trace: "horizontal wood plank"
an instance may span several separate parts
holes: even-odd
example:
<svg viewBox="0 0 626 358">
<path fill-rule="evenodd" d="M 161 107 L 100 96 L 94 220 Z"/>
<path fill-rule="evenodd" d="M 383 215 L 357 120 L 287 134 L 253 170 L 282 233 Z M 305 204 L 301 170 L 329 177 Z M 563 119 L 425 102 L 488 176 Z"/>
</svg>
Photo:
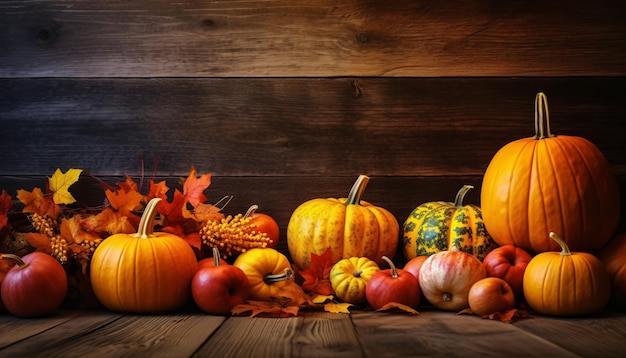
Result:
<svg viewBox="0 0 626 358">
<path fill-rule="evenodd" d="M 108 312 L 89 311 L 63 324 L 3 349 L 0 353 L 4 355 L 27 356 L 40 356 L 44 351 L 46 357 L 65 357 L 69 356 L 100 357 L 106 356 L 127 357 L 145 356 L 158 357 L 190 357 L 222 323 L 226 318 L 217 316 L 209 316 L 201 313 L 187 314 L 172 314 L 145 316 L 115 314 Z M 28 325 L 27 321 L 21 321 L 20 325 Z"/>
<path fill-rule="evenodd" d="M 338 76 L 619 76 L 626 75 L 626 24 L 622 18 L 626 5 L 620 1 L 559 1 L 547 3 L 542 1 L 472 1 L 442 2 L 403 0 L 394 2 L 345 0 L 341 1 L 312 0 L 305 3 L 286 0 L 169 2 L 165 1 L 147 1 L 139 2 L 58 0 L 42 2 L 22 1 L 0 1 L 0 77 L 132 77 L 313 76 L 317 77 Z"/>
<path fill-rule="evenodd" d="M 619 174 L 626 174 L 626 142 L 615 137 L 625 126 L 623 116 L 626 111 L 626 92 L 617 90 L 626 86 L 626 78 L 613 78 L 468 79 L 464 78 L 427 79 L 414 78 L 260 79 L 80 79 L 29 79 L 0 81 L 0 151 L 7 160 L 0 161 L 0 174 L 23 175 L 48 174 L 59 168 L 79 167 L 97 175 L 121 175 L 139 172 L 143 161 L 147 172 L 157 171 L 161 175 L 185 175 L 193 164 L 199 170 L 227 176 L 353 176 L 363 173 L 380 176 L 482 175 L 496 151 L 509 141 L 534 135 L 534 97 L 539 90 L 548 94 L 552 133 L 582 136 L 596 143 Z"/>
</svg>

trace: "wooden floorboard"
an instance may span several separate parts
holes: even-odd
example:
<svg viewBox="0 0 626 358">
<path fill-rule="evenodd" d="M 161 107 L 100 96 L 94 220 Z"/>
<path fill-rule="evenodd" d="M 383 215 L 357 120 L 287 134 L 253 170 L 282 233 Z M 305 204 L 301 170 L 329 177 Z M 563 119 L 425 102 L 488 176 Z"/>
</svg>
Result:
<svg viewBox="0 0 626 358">
<path fill-rule="evenodd" d="M 5 313 L 0 316 L 0 357 L 16 356 L 31 357 L 282 357 L 428 357 L 436 356 L 465 357 L 621 357 L 626 350 L 626 313 L 608 310 L 592 317 L 563 318 L 534 315 L 511 323 L 507 323 L 425 307 L 420 309 L 417 315 L 395 312 L 354 311 L 350 314 L 303 311 L 297 317 L 283 318 L 210 316 L 198 311 L 158 315 L 130 315 L 101 311 L 74 312 L 64 311 L 49 317 L 33 319 L 19 319 Z"/>
</svg>

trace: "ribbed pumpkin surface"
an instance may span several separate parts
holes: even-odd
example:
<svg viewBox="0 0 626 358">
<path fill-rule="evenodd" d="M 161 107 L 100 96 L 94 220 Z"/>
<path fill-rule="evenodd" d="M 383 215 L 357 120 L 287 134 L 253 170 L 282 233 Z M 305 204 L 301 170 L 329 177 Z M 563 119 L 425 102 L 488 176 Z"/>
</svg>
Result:
<svg viewBox="0 0 626 358">
<path fill-rule="evenodd" d="M 289 251 L 293 262 L 301 269 L 305 269 L 310 266 L 311 254 L 322 255 L 329 247 L 335 263 L 342 259 L 352 257 L 366 257 L 374 261 L 378 264 L 382 264 L 382 256 L 394 257 L 397 248 L 399 237 L 399 225 L 393 214 L 383 208 L 375 206 L 360 199 L 367 180 L 360 176 L 348 198 L 316 198 L 305 202 L 295 209 L 290 218 L 287 229 L 287 238 Z"/>
<path fill-rule="evenodd" d="M 564 135 L 554 136 L 548 131 L 544 135 L 541 116 L 538 116 L 536 127 L 538 131 L 535 137 L 520 139 L 507 144 L 495 154 L 484 175 L 481 196 L 481 207 L 487 229 L 495 241 L 501 245 L 513 244 L 534 253 L 558 250 L 558 245 L 547 237 L 550 231 L 559 232 L 571 250 L 591 252 L 605 246 L 619 223 L 620 201 L 618 184 L 612 169 L 599 149 L 592 143 L 584 138 Z"/>
<path fill-rule="evenodd" d="M 473 205 L 462 205 L 462 191 L 471 188 L 467 186 L 460 190 L 454 203 L 441 201 L 429 202 L 418 206 L 409 216 L 403 225 L 403 244 L 404 256 L 408 260 L 418 256 L 429 256 L 441 251 L 445 251 L 454 247 L 475 257 L 482 261 L 487 254 L 497 246 L 487 231 L 484 225 L 480 207 Z"/>
</svg>

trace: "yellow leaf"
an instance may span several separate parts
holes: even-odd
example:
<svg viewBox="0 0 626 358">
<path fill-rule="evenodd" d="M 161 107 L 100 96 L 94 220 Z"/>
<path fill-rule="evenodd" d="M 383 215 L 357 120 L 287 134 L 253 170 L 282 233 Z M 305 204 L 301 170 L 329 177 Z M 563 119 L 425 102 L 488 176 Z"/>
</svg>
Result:
<svg viewBox="0 0 626 358">
<path fill-rule="evenodd" d="M 337 313 L 345 313 L 349 314 L 350 313 L 349 309 L 350 307 L 354 307 L 352 304 L 348 303 L 340 303 L 331 302 L 324 304 L 324 309 L 326 312 Z"/>
<path fill-rule="evenodd" d="M 54 193 L 53 196 L 53 201 L 57 204 L 71 204 L 76 201 L 68 190 L 71 185 L 78 181 L 79 177 L 82 172 L 82 169 L 69 169 L 66 173 L 62 173 L 58 167 L 52 177 L 48 177 L 50 190 Z"/>
<path fill-rule="evenodd" d="M 312 302 L 316 304 L 321 304 L 329 302 L 333 300 L 335 296 L 331 295 L 317 295 L 313 297 Z"/>
</svg>

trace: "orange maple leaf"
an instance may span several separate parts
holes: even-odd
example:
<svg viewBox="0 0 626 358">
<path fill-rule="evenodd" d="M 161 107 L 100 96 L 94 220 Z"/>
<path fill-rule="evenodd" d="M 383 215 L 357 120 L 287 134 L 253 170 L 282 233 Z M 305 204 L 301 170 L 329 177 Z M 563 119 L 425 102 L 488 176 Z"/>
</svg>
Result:
<svg viewBox="0 0 626 358">
<path fill-rule="evenodd" d="M 332 258 L 332 254 L 330 248 L 327 248 L 325 252 L 321 255 L 311 253 L 311 263 L 308 269 L 299 272 L 303 279 L 302 288 L 312 294 L 327 295 L 333 295 L 334 293 L 329 279 L 330 275 L 330 271 L 335 263 Z"/>
<path fill-rule="evenodd" d="M 57 218 L 61 211 L 61 207 L 53 201 L 50 195 L 44 195 L 41 189 L 36 187 L 31 192 L 21 189 L 17 190 L 17 197 L 24 206 L 23 211 L 37 214 L 43 216 L 47 216 L 53 219 Z"/>
<path fill-rule="evenodd" d="M 169 187 L 167 185 L 166 181 L 161 181 L 157 183 L 155 183 L 153 179 L 149 179 L 149 192 L 147 196 L 148 201 L 149 200 L 153 198 L 161 198 L 164 202 L 167 198 L 167 192 L 169 191 Z"/>
<path fill-rule="evenodd" d="M 142 194 L 134 190 L 129 191 L 119 190 L 114 191 L 106 189 L 105 194 L 111 206 L 115 209 L 119 211 L 124 215 L 131 215 L 133 211 L 138 210 L 141 206 L 141 204 L 144 198 Z"/>
<path fill-rule="evenodd" d="M 12 207 L 12 199 L 10 195 L 3 189 L 1 194 L 0 197 L 0 230 L 6 226 L 8 225 L 8 215 L 7 215 Z"/>
<path fill-rule="evenodd" d="M 102 238 L 100 236 L 92 232 L 86 230 L 82 225 L 82 220 L 80 216 L 76 215 L 70 218 L 66 218 L 62 219 L 60 226 L 60 233 L 64 240 L 65 239 L 68 244 L 74 243 L 79 244 L 85 242 L 94 242 Z"/>
<path fill-rule="evenodd" d="M 130 234 L 136 232 L 136 228 L 138 223 L 138 217 L 136 223 L 131 222 L 128 216 L 123 215 L 118 211 L 113 210 L 110 208 L 106 208 L 96 215 L 89 216 L 83 219 L 82 223 L 87 230 L 99 233 L 107 233 L 111 234 L 124 233 Z"/>
<path fill-rule="evenodd" d="M 43 252 L 48 254 L 52 253 L 50 237 L 44 234 L 36 233 L 25 233 L 24 236 L 30 245 L 37 251 Z"/>
<path fill-rule="evenodd" d="M 187 202 L 188 202 L 195 207 L 202 203 L 204 203 L 207 199 L 203 192 L 210 186 L 211 182 L 211 174 L 209 173 L 201 175 L 198 179 L 196 176 L 196 169 L 192 166 L 188 178 L 184 181 L 183 188 L 183 193 Z"/>
<path fill-rule="evenodd" d="M 120 189 L 126 192 L 134 191 L 139 192 L 137 183 L 129 176 L 127 174 L 124 182 L 118 182 L 117 184 L 119 188 Z"/>
<path fill-rule="evenodd" d="M 247 314 L 251 317 L 273 317 L 280 318 L 297 316 L 299 310 L 299 306 L 294 304 L 289 300 L 284 299 L 284 300 L 258 301 L 250 300 L 243 304 L 237 305 L 231 309 L 231 314 L 236 315 L 243 315 Z"/>
</svg>

